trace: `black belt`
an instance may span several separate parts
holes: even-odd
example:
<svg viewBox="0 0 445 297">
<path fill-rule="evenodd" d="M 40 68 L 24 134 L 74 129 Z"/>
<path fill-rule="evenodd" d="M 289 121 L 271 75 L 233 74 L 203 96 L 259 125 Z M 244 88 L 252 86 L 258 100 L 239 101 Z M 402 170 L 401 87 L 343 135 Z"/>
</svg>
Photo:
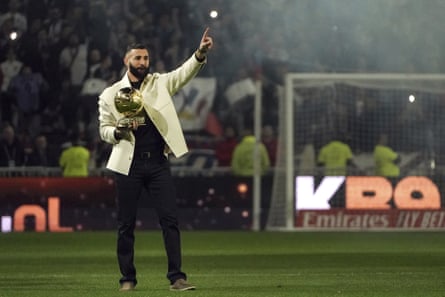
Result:
<svg viewBox="0 0 445 297">
<path fill-rule="evenodd" d="M 145 159 L 160 158 L 163 154 L 164 153 L 157 151 L 153 152 L 145 151 L 147 152 L 142 152 L 136 153 L 136 156 L 139 156 L 140 159 Z"/>
</svg>

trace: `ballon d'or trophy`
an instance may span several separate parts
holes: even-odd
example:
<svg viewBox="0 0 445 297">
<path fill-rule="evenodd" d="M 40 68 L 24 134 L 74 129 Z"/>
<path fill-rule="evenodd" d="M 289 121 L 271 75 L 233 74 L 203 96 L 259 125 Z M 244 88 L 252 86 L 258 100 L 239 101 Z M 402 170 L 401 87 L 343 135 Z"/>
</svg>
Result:
<svg viewBox="0 0 445 297">
<path fill-rule="evenodd" d="M 140 125 L 145 125 L 145 118 L 142 113 L 143 107 L 143 99 L 142 95 L 139 90 L 130 87 L 126 87 L 119 90 L 116 94 L 114 100 L 117 111 L 123 114 L 126 117 L 118 121 L 118 127 L 127 128 L 135 121 Z"/>
</svg>

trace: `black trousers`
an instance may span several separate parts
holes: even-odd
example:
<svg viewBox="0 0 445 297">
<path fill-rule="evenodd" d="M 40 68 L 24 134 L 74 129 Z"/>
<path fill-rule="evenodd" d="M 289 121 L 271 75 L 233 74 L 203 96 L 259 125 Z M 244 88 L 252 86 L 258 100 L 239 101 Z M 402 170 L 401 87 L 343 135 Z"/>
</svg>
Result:
<svg viewBox="0 0 445 297">
<path fill-rule="evenodd" d="M 186 279 L 185 273 L 181 271 L 181 255 L 180 232 L 178 226 L 176 198 L 175 188 L 171 174 L 169 162 L 164 155 L 160 154 L 141 157 L 136 153 L 128 176 L 116 173 L 118 222 L 117 254 L 119 266 L 122 276 L 119 282 L 131 281 L 137 284 L 136 273 L 136 269 L 134 263 L 134 244 L 135 238 L 134 233 L 139 197 L 144 187 L 146 189 L 154 203 L 154 207 L 157 214 L 162 231 L 165 248 L 168 260 L 168 268 L 167 277 L 172 283 L 180 278 Z"/>
</svg>

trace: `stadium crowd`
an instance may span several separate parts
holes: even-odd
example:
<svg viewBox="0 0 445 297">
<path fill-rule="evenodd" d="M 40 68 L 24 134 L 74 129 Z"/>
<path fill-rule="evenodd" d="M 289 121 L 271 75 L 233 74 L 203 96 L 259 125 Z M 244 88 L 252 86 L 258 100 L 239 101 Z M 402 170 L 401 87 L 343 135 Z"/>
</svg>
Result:
<svg viewBox="0 0 445 297">
<path fill-rule="evenodd" d="M 164 72 L 175 67 L 193 52 L 198 37 L 194 32 L 200 32 L 205 22 L 192 13 L 186 1 L 118 1 L 102 0 L 98 1 L 22 0 L 8 0 L 0 3 L 0 60 L 1 94 L 2 150 L 0 154 L 0 166 L 59 166 L 58 161 L 63 151 L 72 145 L 72 137 L 78 137 L 91 154 L 89 168 L 102 167 L 111 148 L 99 139 L 97 120 L 97 95 L 106 86 L 112 83 L 122 74 L 123 64 L 121 60 L 122 52 L 128 44 L 137 40 L 150 46 L 151 72 Z M 212 63 L 222 57 L 231 57 L 232 48 L 226 40 L 233 38 L 225 28 L 230 20 L 226 18 L 212 28 L 219 39 L 211 61 L 199 75 L 217 77 L 217 89 L 224 89 L 228 84 L 250 75 L 252 67 L 237 70 L 238 66 L 226 67 L 222 71 Z M 189 134 L 191 148 L 206 148 L 215 149 L 217 143 L 225 141 L 222 131 L 224 122 L 231 122 L 232 118 L 224 118 L 224 113 L 218 112 L 217 124 L 222 126 L 217 133 L 208 133 L 203 129 Z M 217 154 L 231 155 L 231 151 L 222 151 Z M 213 107 L 221 110 L 221 103 Z M 227 161 L 221 160 L 224 166 L 228 165 Z"/>
<path fill-rule="evenodd" d="M 227 98 L 226 91 L 232 84 L 261 78 L 262 84 L 264 137 L 260 140 L 267 146 L 272 167 L 276 161 L 279 93 L 284 73 L 291 71 L 330 72 L 353 72 L 387 70 L 377 68 L 391 64 L 361 58 L 367 55 L 357 53 L 364 49 L 374 36 L 366 33 L 366 28 L 355 26 L 351 36 L 356 42 L 356 47 L 349 46 L 341 25 L 313 28 L 309 16 L 320 10 L 317 4 L 280 0 L 278 5 L 269 6 L 267 0 L 256 2 L 231 1 L 135 0 L 114 1 L 110 0 L 6 0 L 0 2 L 0 120 L 2 124 L 2 148 L 0 152 L 0 167 L 17 166 L 59 166 L 58 161 L 63 151 L 72 145 L 72 137 L 81 139 L 81 144 L 90 151 L 89 168 L 102 168 L 111 148 L 99 139 L 97 124 L 97 96 L 104 87 L 114 82 L 123 73 L 122 52 L 128 44 L 136 40 L 150 46 L 151 72 L 163 72 L 174 68 L 193 52 L 202 28 L 209 26 L 215 41 L 215 48 L 200 76 L 216 78 L 216 91 L 210 113 L 214 117 L 213 126 L 190 132 L 186 136 L 191 149 L 216 159 L 207 166 L 229 166 L 231 153 L 242 138 L 242 132 L 253 120 L 253 101 L 248 93 L 239 95 L 235 103 Z M 388 109 L 379 94 L 356 94 L 375 98 L 361 100 L 365 108 L 360 108 L 341 98 L 333 100 L 323 94 L 302 94 L 296 113 L 297 146 L 313 142 L 317 151 L 326 143 L 327 135 L 333 128 L 346 135 L 354 152 L 371 151 L 381 131 L 371 131 L 367 128 L 377 127 L 382 118 L 394 119 L 387 125 L 397 124 L 402 138 L 396 138 L 395 149 L 409 151 L 436 146 L 436 152 L 442 148 L 443 140 L 431 144 L 431 139 L 439 139 L 441 119 L 430 116 L 437 105 L 397 112 L 397 108 Z M 314 51 L 314 36 L 330 45 Z M 392 71 L 411 72 L 417 59 L 406 67 L 389 69 Z M 259 25 L 255 19 L 266 6 L 269 11 Z M 211 19 L 207 12 L 214 8 L 221 12 L 218 18 Z M 295 27 L 286 22 L 289 18 L 295 21 Z M 423 133 L 428 125 L 432 133 Z M 329 22 L 336 22 L 333 15 Z"/>
</svg>

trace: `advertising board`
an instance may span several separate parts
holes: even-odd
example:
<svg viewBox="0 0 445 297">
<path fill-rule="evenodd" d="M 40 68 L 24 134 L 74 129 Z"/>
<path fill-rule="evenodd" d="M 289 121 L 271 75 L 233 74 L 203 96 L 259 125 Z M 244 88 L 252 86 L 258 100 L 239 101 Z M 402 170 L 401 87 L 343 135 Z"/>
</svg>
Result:
<svg viewBox="0 0 445 297">
<path fill-rule="evenodd" d="M 391 228 L 406 229 L 445 229 L 445 221 L 444 196 L 439 186 L 441 184 L 439 179 L 435 180 L 424 176 L 409 176 L 399 179 L 389 179 L 384 177 L 370 176 L 327 176 L 318 178 L 311 176 L 297 176 L 295 182 L 295 192 L 296 228 L 322 229 L 387 229 Z"/>
</svg>

